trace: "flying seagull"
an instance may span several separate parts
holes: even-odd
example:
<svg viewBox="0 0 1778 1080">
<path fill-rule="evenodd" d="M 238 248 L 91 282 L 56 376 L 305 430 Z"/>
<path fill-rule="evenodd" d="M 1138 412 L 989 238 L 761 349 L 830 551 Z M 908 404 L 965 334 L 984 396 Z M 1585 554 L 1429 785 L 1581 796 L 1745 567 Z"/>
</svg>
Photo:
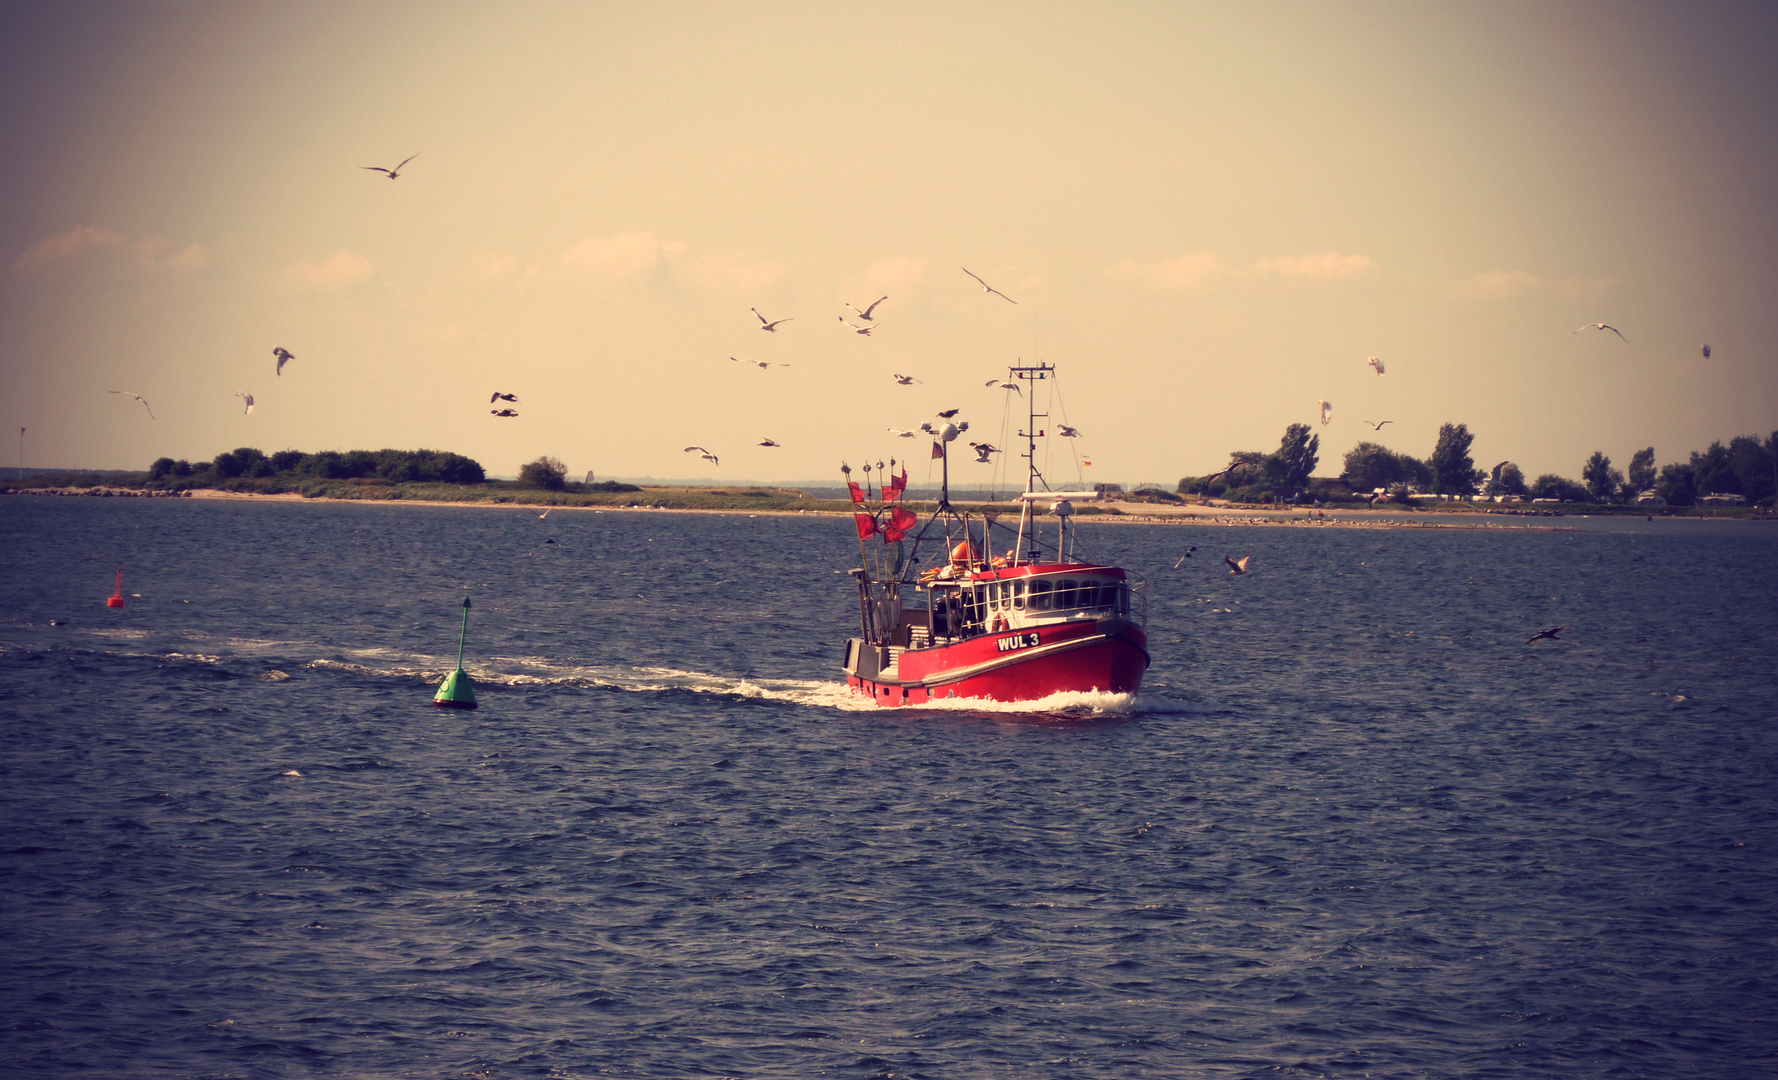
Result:
<svg viewBox="0 0 1778 1080">
<path fill-rule="evenodd" d="M 1329 401 L 1323 399 L 1319 401 L 1320 415 L 1320 423 L 1325 426 L 1330 423 L 1333 407 Z"/>
<path fill-rule="evenodd" d="M 918 434 L 918 430 L 906 430 L 891 428 L 885 429 L 893 435 L 903 438 L 911 438 Z"/>
<path fill-rule="evenodd" d="M 1175 569 L 1179 568 L 1185 560 L 1191 558 L 1192 554 L 1196 550 L 1196 546 L 1192 546 L 1187 550 L 1175 564 Z"/>
<path fill-rule="evenodd" d="M 1703 358 L 1708 359 L 1711 355 L 1711 347 L 1708 343 L 1701 346 L 1701 351 Z"/>
<path fill-rule="evenodd" d="M 990 286 L 983 279 L 964 268 L 962 268 L 965 273 L 981 284 L 985 292 L 1000 296 L 1010 303 L 1017 304 L 1014 300 Z"/>
<path fill-rule="evenodd" d="M 1250 573 L 1246 568 L 1252 556 L 1248 555 L 1243 557 L 1237 561 L 1225 555 L 1225 561 L 1229 567 L 1232 574 L 1239 575 L 1246 575 Z"/>
<path fill-rule="evenodd" d="M 519 416 L 518 411 L 506 408 L 495 410 L 490 410 L 491 414 L 498 417 L 502 417 L 507 418 Z"/>
<path fill-rule="evenodd" d="M 1506 466 L 1511 463 L 1509 459 L 1499 463 L 1489 471 L 1490 482 L 1496 484 L 1500 482 L 1502 470 Z"/>
<path fill-rule="evenodd" d="M 868 322 L 873 320 L 872 311 L 881 303 L 888 298 L 886 295 L 871 303 L 867 308 L 861 310 L 848 303 L 847 306 L 857 313 L 861 320 Z"/>
<path fill-rule="evenodd" d="M 904 386 L 916 383 L 920 383 L 922 381 L 911 376 L 899 374 L 893 374 L 892 377 L 898 384 Z"/>
<path fill-rule="evenodd" d="M 994 387 L 1013 390 L 1022 394 L 1022 389 L 1015 383 L 995 378 L 987 381 L 984 385 L 988 387 Z"/>
<path fill-rule="evenodd" d="M 543 520 L 547 518 L 553 507 L 547 509 L 541 514 L 539 516 L 539 520 Z"/>
<path fill-rule="evenodd" d="M 1378 422 L 1372 422 L 1365 419 L 1363 422 L 1372 426 L 1374 430 L 1380 431 L 1380 428 L 1385 425 L 1394 421 L 1390 420 L 1386 420 Z"/>
<path fill-rule="evenodd" d="M 110 390 L 109 393 L 120 394 L 133 398 L 144 405 L 145 409 L 147 409 L 151 419 L 155 419 L 148 402 L 141 396 L 128 391 Z"/>
<path fill-rule="evenodd" d="M 1367 363 L 1372 366 L 1378 376 L 1385 375 L 1385 365 L 1381 358 L 1376 356 L 1372 356 L 1368 358 Z"/>
<path fill-rule="evenodd" d="M 385 173 L 392 180 L 396 178 L 399 174 L 399 170 L 403 168 L 419 154 L 416 153 L 403 161 L 392 169 L 374 166 L 365 166 L 360 168 L 363 169 Z"/>
<path fill-rule="evenodd" d="M 277 347 L 272 350 L 272 353 L 277 360 L 276 374 L 281 376 L 281 370 L 285 363 L 295 358 L 293 354 L 281 347 Z"/>
<path fill-rule="evenodd" d="M 757 444 L 762 447 L 781 447 L 781 444 L 768 438 L 764 438 Z"/>
<path fill-rule="evenodd" d="M 495 391 L 490 398 L 490 405 L 496 401 L 501 400 L 513 403 L 518 403 L 517 395 Z"/>
<path fill-rule="evenodd" d="M 762 324 L 762 330 L 769 332 L 776 332 L 776 329 L 782 322 L 793 321 L 793 318 L 786 318 L 773 321 L 768 321 L 765 316 L 759 313 L 756 308 L 750 308 Z"/>
<path fill-rule="evenodd" d="M 1609 330 L 1627 342 L 1627 339 L 1616 328 L 1602 322 L 1600 323 L 1590 323 L 1571 331 L 1571 334 L 1580 332 L 1587 329 L 1605 330 Z"/>
<path fill-rule="evenodd" d="M 792 366 L 787 363 L 755 361 L 731 356 L 731 361 L 756 365 L 763 370 L 773 366 Z"/>
<path fill-rule="evenodd" d="M 1070 438 L 1079 437 L 1078 429 L 1064 424 L 1058 425 L 1059 435 L 1062 437 L 1066 437 Z"/>
<path fill-rule="evenodd" d="M 837 316 L 838 320 L 844 324 L 855 333 L 864 336 L 869 336 L 875 327 L 870 325 L 864 326 L 860 326 L 851 323 L 845 320 L 844 316 Z"/>
<path fill-rule="evenodd" d="M 254 403 L 254 399 L 252 394 L 238 390 L 234 395 L 243 399 L 245 407 L 244 414 L 249 414 L 253 411 Z"/>
<path fill-rule="evenodd" d="M 970 446 L 977 454 L 977 462 L 982 463 L 989 463 L 991 454 L 999 452 L 999 449 L 986 442 L 970 442 Z"/>
<path fill-rule="evenodd" d="M 1540 631 L 1527 640 L 1527 645 L 1541 639 L 1545 639 L 1556 640 L 1560 631 L 1570 628 L 1571 624 L 1567 625 L 1557 626 Z"/>
<path fill-rule="evenodd" d="M 684 452 L 698 452 L 700 457 L 710 461 L 714 464 L 719 464 L 719 460 L 717 456 L 701 446 L 689 446 L 684 448 Z"/>
</svg>

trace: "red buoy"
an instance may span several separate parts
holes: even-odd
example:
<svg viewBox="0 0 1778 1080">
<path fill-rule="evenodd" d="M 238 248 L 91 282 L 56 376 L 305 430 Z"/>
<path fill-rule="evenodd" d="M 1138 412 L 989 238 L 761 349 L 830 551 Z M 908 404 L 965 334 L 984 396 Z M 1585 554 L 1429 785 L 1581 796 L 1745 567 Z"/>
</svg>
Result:
<svg viewBox="0 0 1778 1080">
<path fill-rule="evenodd" d="M 121 594 L 121 584 L 122 570 L 120 567 L 117 572 L 117 585 L 113 596 L 107 599 L 107 606 L 111 608 L 121 608 L 125 606 L 125 601 Z"/>
</svg>

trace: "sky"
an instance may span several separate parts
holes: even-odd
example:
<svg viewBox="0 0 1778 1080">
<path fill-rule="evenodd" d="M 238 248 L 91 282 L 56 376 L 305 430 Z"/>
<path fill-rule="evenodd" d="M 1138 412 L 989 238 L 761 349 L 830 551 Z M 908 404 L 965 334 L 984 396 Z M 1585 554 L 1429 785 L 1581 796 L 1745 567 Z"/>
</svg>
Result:
<svg viewBox="0 0 1778 1080">
<path fill-rule="evenodd" d="M 1313 424 L 1326 476 L 1364 439 L 1425 458 L 1442 423 L 1467 424 L 1476 461 L 1575 477 L 1595 449 L 1621 466 L 1647 445 L 1664 464 L 1717 441 L 1778 427 L 1778 8 L 1753 4 L 1524 3 L 514 4 L 71 3 L 0 7 L 0 433 L 0 465 L 141 469 L 160 456 L 204 461 L 225 450 L 436 449 L 468 454 L 498 476 L 550 454 L 577 476 L 693 478 L 715 483 L 835 480 L 840 463 L 911 456 L 916 484 L 931 470 L 923 441 L 891 436 L 955 407 L 977 435 L 1006 448 L 1010 392 L 986 385 L 1017 363 L 1055 364 L 1041 410 L 1081 432 L 1050 459 L 1054 482 L 1162 483 L 1221 469 L 1232 450 L 1273 450 L 1289 423 Z M 979 469 L 965 454 L 952 471 L 969 480 L 1020 467 L 1008 454 Z M 490 416 L 492 392 L 515 393 L 517 417 Z M 867 338 L 852 311 L 884 295 Z M 395 180 L 372 170 L 415 156 Z M 1017 302 L 984 292 L 965 267 Z"/>
</svg>

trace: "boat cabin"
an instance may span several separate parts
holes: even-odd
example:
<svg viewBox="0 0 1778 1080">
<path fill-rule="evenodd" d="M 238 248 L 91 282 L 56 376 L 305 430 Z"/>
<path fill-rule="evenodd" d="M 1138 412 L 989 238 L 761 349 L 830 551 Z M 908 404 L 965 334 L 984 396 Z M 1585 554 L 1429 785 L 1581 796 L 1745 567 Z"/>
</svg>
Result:
<svg viewBox="0 0 1778 1080">
<path fill-rule="evenodd" d="M 1131 610 L 1131 591 L 1123 569 L 1089 564 L 1038 564 L 936 577 L 916 587 L 929 594 L 927 607 L 903 607 L 899 604 L 878 613 L 888 645 L 916 649 L 987 634 L 1073 621 L 1129 618 Z"/>
</svg>

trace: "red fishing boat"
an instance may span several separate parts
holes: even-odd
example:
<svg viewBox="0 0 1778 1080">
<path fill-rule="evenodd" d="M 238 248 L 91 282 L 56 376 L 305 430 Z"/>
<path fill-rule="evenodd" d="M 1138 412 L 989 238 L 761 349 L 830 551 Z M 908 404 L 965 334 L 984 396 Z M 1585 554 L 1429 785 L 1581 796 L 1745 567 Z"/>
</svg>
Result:
<svg viewBox="0 0 1778 1080">
<path fill-rule="evenodd" d="M 880 493 L 870 490 L 868 465 L 864 487 L 847 480 L 859 512 L 855 513 L 862 565 L 852 571 L 859 594 L 860 634 L 847 640 L 844 668 L 849 687 L 880 705 L 901 706 L 955 698 L 1010 702 L 1033 701 L 1068 692 L 1137 693 L 1149 662 L 1141 617 L 1145 597 L 1140 583 L 1120 568 L 1074 558 L 1073 500 L 1099 497 L 1092 491 L 1050 491 L 1037 466 L 1037 440 L 1045 436 L 1035 385 L 1052 377 L 1054 368 L 1042 365 L 1011 367 L 1011 376 L 1028 388 L 1024 430 L 1028 473 L 1016 531 L 989 515 L 959 512 L 949 504 L 948 447 L 969 425 L 948 419 L 922 426 L 934 437 L 933 454 L 944 462 L 938 507 L 925 522 L 899 503 L 907 487 L 905 464 L 899 476 L 884 476 Z M 1054 547 L 1046 551 L 1039 534 L 1046 503 L 1054 525 Z M 994 556 L 996 529 L 1011 533 L 1011 548 Z M 935 564 L 921 568 L 922 551 L 936 555 Z"/>
</svg>

